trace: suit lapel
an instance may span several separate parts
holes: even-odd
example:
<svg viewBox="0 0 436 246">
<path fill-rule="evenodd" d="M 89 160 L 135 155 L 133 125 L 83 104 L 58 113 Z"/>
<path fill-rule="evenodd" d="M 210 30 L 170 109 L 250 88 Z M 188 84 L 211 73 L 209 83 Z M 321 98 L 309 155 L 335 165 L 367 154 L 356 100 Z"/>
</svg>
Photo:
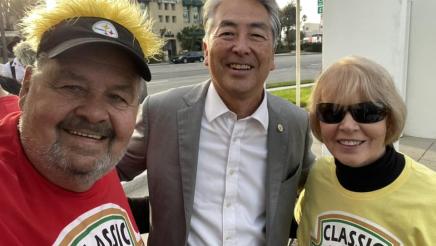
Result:
<svg viewBox="0 0 436 246">
<path fill-rule="evenodd" d="M 288 147 L 288 130 L 284 120 L 282 120 L 279 113 L 280 109 L 275 107 L 273 100 L 268 100 L 269 124 L 267 142 L 267 149 L 268 153 L 267 156 L 266 191 L 266 241 L 268 246 L 270 232 L 275 228 L 271 228 L 277 206 L 279 191 L 283 173 L 283 169 L 286 156 L 286 150 Z M 272 99 L 269 96 L 268 99 Z"/>
<path fill-rule="evenodd" d="M 184 96 L 187 107 L 180 109 L 177 113 L 178 131 L 179 153 L 184 204 L 186 228 L 187 228 L 186 235 L 187 237 L 188 233 L 193 206 L 198 156 L 200 131 L 201 127 L 201 120 L 204 110 L 205 99 L 209 83 L 203 83 L 202 85 L 196 86 Z"/>
</svg>

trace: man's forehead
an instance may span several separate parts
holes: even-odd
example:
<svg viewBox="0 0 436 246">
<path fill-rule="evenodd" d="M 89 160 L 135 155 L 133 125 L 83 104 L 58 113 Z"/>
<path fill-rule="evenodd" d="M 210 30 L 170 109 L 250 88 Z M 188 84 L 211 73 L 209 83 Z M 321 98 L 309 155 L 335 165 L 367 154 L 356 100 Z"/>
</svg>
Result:
<svg viewBox="0 0 436 246">
<path fill-rule="evenodd" d="M 228 19 L 224 19 L 217 23 L 218 27 L 226 27 L 228 26 L 233 27 L 237 27 L 243 25 L 244 25 L 250 28 L 258 28 L 268 30 L 272 27 L 271 26 L 268 21 L 261 21 L 255 20 L 241 23 L 241 22 L 237 20 Z"/>
</svg>

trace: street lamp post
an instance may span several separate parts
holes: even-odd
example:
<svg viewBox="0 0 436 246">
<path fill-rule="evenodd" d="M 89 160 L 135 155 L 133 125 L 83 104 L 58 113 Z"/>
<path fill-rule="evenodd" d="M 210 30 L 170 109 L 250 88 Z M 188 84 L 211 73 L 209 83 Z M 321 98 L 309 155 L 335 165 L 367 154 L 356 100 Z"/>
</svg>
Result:
<svg viewBox="0 0 436 246">
<path fill-rule="evenodd" d="M 300 35 L 300 0 L 296 0 L 296 105 L 300 107 L 300 92 L 301 76 L 300 72 L 301 66 L 300 52 L 301 54 Z"/>
</svg>

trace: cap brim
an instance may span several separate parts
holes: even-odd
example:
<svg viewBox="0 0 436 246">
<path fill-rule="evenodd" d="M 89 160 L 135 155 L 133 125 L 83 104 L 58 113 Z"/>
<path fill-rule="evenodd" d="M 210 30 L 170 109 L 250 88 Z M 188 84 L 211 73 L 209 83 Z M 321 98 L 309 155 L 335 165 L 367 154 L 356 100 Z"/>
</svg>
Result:
<svg viewBox="0 0 436 246">
<path fill-rule="evenodd" d="M 111 41 L 111 40 L 94 37 L 87 37 L 85 38 L 78 38 L 65 41 L 46 52 L 49 58 L 53 58 L 66 51 L 70 49 L 81 45 L 95 43 L 103 43 L 112 44 L 125 50 L 129 52 L 135 60 L 136 64 L 138 65 L 139 73 L 142 78 L 147 81 L 151 81 L 151 74 L 148 66 L 144 59 L 136 54 L 135 50 L 134 50 L 129 47 L 124 45 L 117 41 Z"/>
</svg>

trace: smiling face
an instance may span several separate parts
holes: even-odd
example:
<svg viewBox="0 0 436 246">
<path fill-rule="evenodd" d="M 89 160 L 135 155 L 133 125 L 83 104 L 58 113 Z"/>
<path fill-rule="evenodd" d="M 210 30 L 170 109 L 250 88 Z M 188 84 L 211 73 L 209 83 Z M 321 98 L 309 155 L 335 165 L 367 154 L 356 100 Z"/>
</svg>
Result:
<svg viewBox="0 0 436 246">
<path fill-rule="evenodd" d="M 273 37 L 270 20 L 268 13 L 264 6 L 255 0 L 223 0 L 218 6 L 212 19 L 212 25 L 210 29 L 210 34 L 206 43 L 204 43 L 205 63 L 209 68 L 214 85 L 218 93 L 225 102 L 236 99 L 256 98 L 260 101 L 262 97 L 264 83 L 270 71 L 274 69 L 274 58 Z"/>
<path fill-rule="evenodd" d="M 133 130 L 138 106 L 138 100 L 140 88 L 139 77 L 136 73 L 132 61 L 126 54 L 112 47 L 94 45 L 75 48 L 68 52 L 48 61 L 37 71 L 32 74 L 28 70 L 26 76 L 27 80 L 23 86 L 20 104 L 23 111 L 20 124 L 20 131 L 23 147 L 29 159 L 40 172 L 55 183 L 62 183 L 63 176 L 76 178 L 82 182 L 93 183 L 115 165 L 123 154 Z"/>
<path fill-rule="evenodd" d="M 320 121 L 320 130 L 322 141 L 333 156 L 345 165 L 352 167 L 359 167 L 367 165 L 373 162 L 383 155 L 385 151 L 385 139 L 387 131 L 386 124 L 386 118 L 380 121 L 373 123 L 359 123 L 355 121 L 348 111 L 341 122 L 332 124 L 328 124 Z M 364 101 L 360 100 L 358 101 L 350 102 L 350 104 L 358 103 Z M 333 102 L 333 100 L 322 100 L 322 102 Z"/>
</svg>

